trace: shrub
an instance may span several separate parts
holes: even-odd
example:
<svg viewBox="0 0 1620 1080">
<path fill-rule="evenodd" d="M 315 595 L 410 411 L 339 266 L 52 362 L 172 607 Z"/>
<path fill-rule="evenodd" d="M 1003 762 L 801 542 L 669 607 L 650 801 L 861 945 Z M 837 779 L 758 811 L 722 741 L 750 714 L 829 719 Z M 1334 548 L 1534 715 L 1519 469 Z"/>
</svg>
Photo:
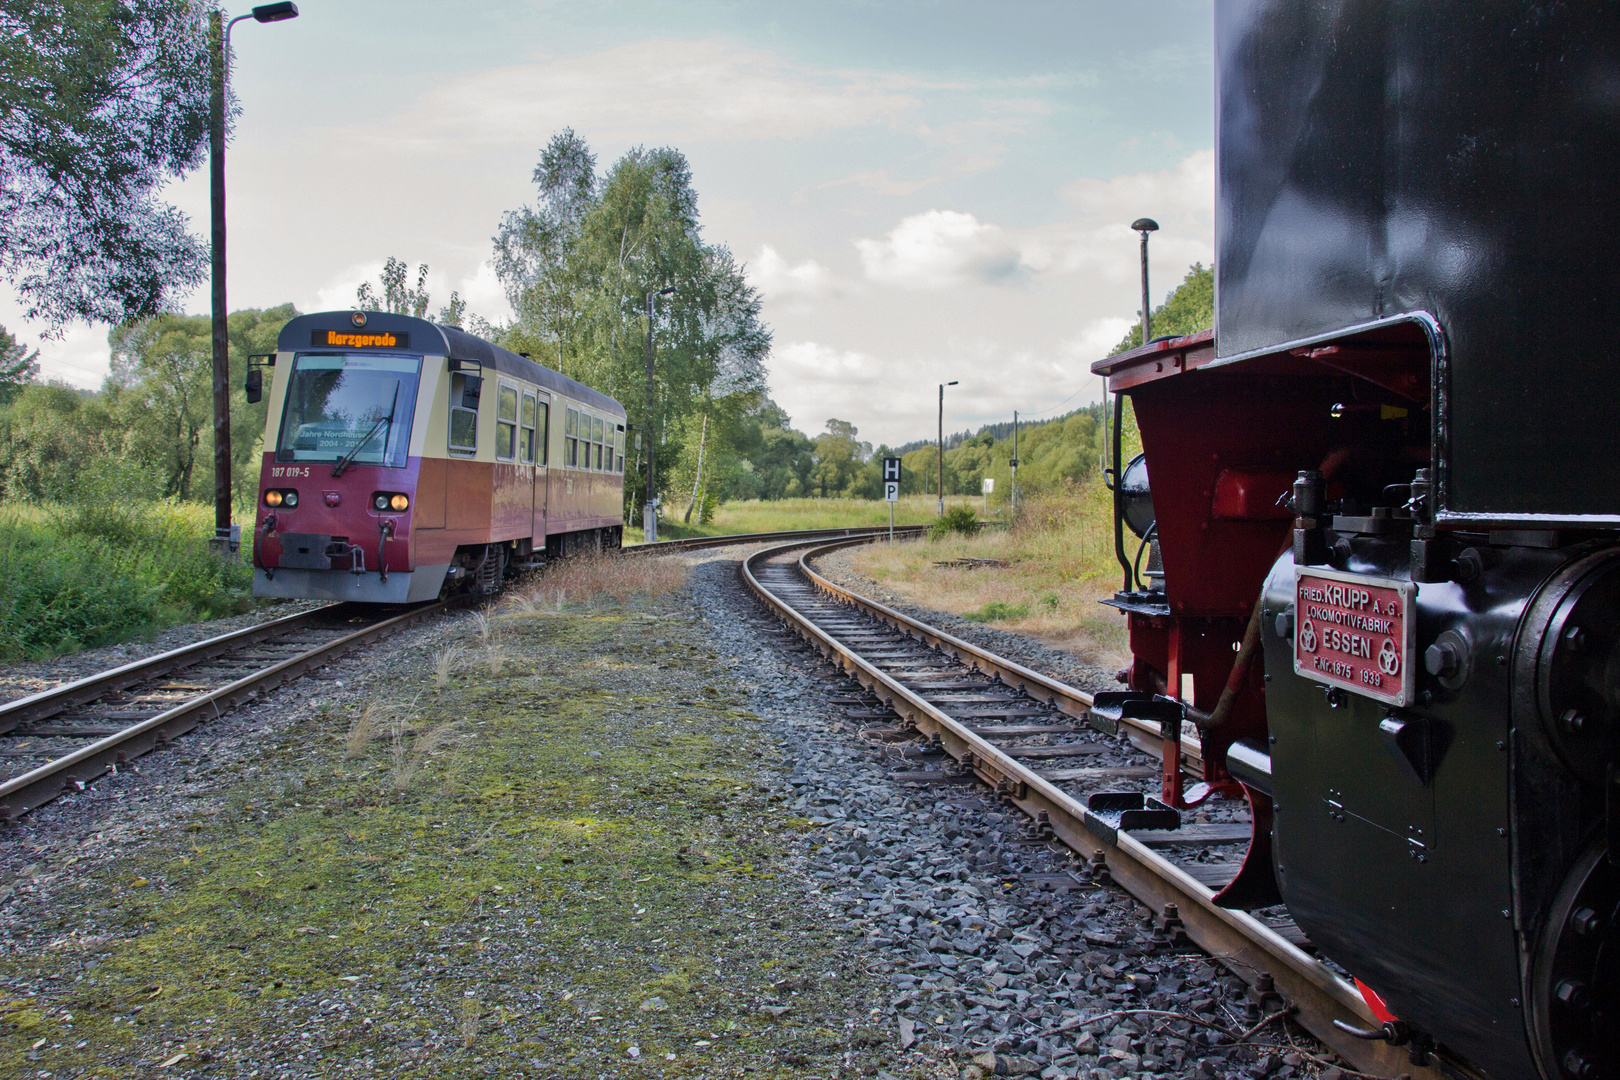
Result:
<svg viewBox="0 0 1620 1080">
<path fill-rule="evenodd" d="M 964 613 L 963 618 L 976 622 L 988 622 L 1009 621 L 1027 617 L 1029 613 L 1028 604 L 1010 604 L 1000 601 L 990 601 L 977 610 Z"/>
<path fill-rule="evenodd" d="M 948 509 L 943 516 L 930 526 L 928 533 L 930 539 L 939 540 L 952 533 L 971 535 L 976 532 L 978 523 L 976 513 L 970 506 L 958 505 Z"/>
</svg>

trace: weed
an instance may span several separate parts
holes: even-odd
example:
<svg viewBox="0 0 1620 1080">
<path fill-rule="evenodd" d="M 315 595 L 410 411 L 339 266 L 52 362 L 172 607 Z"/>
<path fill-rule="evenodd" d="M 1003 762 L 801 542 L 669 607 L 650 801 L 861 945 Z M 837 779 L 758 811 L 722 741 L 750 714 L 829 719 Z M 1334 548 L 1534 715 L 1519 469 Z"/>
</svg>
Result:
<svg viewBox="0 0 1620 1080">
<path fill-rule="evenodd" d="M 391 710 L 388 706 L 373 702 L 366 705 L 351 724 L 345 738 L 344 755 L 345 759 L 354 760 L 363 757 L 372 741 L 377 738 Z"/>
<path fill-rule="evenodd" d="M 403 716 L 396 715 L 391 727 L 391 759 L 390 778 L 394 792 L 403 793 L 409 789 L 426 766 L 431 755 L 447 741 L 459 725 L 452 723 L 440 723 L 412 737 L 410 725 Z"/>
<path fill-rule="evenodd" d="M 468 1049 L 472 1047 L 480 1029 L 481 1013 L 481 1004 L 475 997 L 463 997 L 461 1004 L 459 1025 L 463 1049 Z"/>
<path fill-rule="evenodd" d="M 682 559 L 670 557 L 645 558 L 605 555 L 570 558 L 550 566 L 531 582 L 511 591 L 498 610 L 496 618 L 518 619 L 540 615 L 560 614 L 568 602 L 595 606 L 608 599 L 624 602 L 634 598 L 650 599 L 664 596 L 685 586 L 689 573 L 688 564 Z"/>
<path fill-rule="evenodd" d="M 1047 591 L 1040 594 L 1036 602 L 1044 611 L 1055 613 L 1059 605 L 1059 596 L 1054 592 Z"/>
<path fill-rule="evenodd" d="M 928 535 L 931 540 L 939 540 L 953 533 L 964 535 L 973 535 L 977 530 L 977 515 L 971 506 L 959 505 L 950 508 L 934 523 L 929 527 Z"/>
<path fill-rule="evenodd" d="M 461 646 L 452 645 L 437 653 L 434 665 L 433 684 L 440 689 L 444 689 L 448 687 L 451 674 L 455 671 L 458 659 L 464 651 Z"/>
<path fill-rule="evenodd" d="M 963 613 L 962 618 L 976 622 L 991 622 L 1010 621 L 1027 617 L 1030 611 L 1027 604 L 1010 604 L 999 601 L 993 601 L 985 604 L 980 610 Z"/>
</svg>

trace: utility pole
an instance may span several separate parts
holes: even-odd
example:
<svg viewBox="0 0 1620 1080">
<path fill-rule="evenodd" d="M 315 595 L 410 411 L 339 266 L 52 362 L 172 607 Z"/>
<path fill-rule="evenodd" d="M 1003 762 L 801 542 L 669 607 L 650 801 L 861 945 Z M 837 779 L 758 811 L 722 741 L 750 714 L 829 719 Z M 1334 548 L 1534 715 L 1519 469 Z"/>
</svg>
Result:
<svg viewBox="0 0 1620 1080">
<path fill-rule="evenodd" d="M 647 292 L 645 298 L 647 324 L 646 341 L 647 409 L 646 431 L 647 453 L 647 488 L 643 512 L 644 543 L 657 542 L 657 515 L 655 475 L 655 455 L 656 449 L 652 436 L 652 422 L 655 406 L 653 323 L 654 313 L 654 297 L 674 294 L 674 286 Z"/>
<path fill-rule="evenodd" d="M 298 9 L 292 1 L 255 6 L 249 15 L 239 16 L 224 24 L 222 12 L 217 8 L 209 14 L 210 80 L 210 130 L 212 377 L 214 425 L 215 535 L 211 545 L 216 552 L 233 553 L 239 548 L 239 530 L 232 525 L 229 341 L 226 282 L 225 105 L 230 30 L 238 22 L 251 18 L 264 24 L 298 17 Z"/>
<path fill-rule="evenodd" d="M 1018 490 L 1016 476 L 1019 463 L 1018 450 L 1018 413 L 1015 409 L 1014 418 L 1014 424 L 1013 455 L 1010 463 L 1012 475 L 1012 483 L 1010 495 L 1010 514 L 1012 518 L 1016 518 L 1017 508 L 1017 494 Z"/>
<path fill-rule="evenodd" d="M 945 387 L 958 385 L 958 381 L 952 381 L 939 385 L 939 420 L 937 444 L 938 452 L 938 490 L 939 494 L 937 515 L 942 517 L 944 513 L 943 488 L 943 392 Z"/>
</svg>

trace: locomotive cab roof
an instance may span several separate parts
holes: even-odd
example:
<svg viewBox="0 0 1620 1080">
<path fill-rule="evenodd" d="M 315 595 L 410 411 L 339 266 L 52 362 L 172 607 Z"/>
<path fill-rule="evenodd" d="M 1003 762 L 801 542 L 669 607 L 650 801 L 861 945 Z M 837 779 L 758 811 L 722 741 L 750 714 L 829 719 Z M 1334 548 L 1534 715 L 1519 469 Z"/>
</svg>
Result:
<svg viewBox="0 0 1620 1080">
<path fill-rule="evenodd" d="M 436 356 L 476 363 L 488 373 L 493 370 L 539 386 L 622 419 L 626 415 L 624 407 L 611 397 L 551 369 L 455 327 L 440 325 L 425 319 L 395 313 L 345 310 L 299 315 L 284 325 L 276 349 L 281 352 L 342 349 L 357 351 L 384 351 Z M 358 325 L 354 320 L 357 313 L 365 317 Z"/>
</svg>

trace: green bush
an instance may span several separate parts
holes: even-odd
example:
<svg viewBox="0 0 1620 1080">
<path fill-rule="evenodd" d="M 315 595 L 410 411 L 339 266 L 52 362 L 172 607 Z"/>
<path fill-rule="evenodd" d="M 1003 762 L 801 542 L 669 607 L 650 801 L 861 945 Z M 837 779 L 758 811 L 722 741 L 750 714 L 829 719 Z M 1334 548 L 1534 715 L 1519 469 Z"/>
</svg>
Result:
<svg viewBox="0 0 1620 1080">
<path fill-rule="evenodd" d="M 1026 617 L 1029 613 L 1028 604 L 1010 604 L 1000 601 L 991 601 L 976 611 L 964 613 L 962 617 L 970 621 L 979 622 L 987 622 L 1009 621 Z"/>
<path fill-rule="evenodd" d="M 252 605 L 250 552 L 244 548 L 240 560 L 225 560 L 209 552 L 207 540 L 212 534 L 212 512 L 207 506 L 126 499 L 122 503 L 98 498 L 96 492 L 112 490 L 88 478 L 84 497 L 69 504 L 41 508 L 9 507 L 0 512 L 0 658 L 40 657 L 143 637 L 174 624 L 248 610 Z"/>
<path fill-rule="evenodd" d="M 941 539 L 952 533 L 971 535 L 977 531 L 977 514 L 970 506 L 957 505 L 948 509 L 945 514 L 929 527 L 928 535 L 930 539 Z"/>
</svg>

